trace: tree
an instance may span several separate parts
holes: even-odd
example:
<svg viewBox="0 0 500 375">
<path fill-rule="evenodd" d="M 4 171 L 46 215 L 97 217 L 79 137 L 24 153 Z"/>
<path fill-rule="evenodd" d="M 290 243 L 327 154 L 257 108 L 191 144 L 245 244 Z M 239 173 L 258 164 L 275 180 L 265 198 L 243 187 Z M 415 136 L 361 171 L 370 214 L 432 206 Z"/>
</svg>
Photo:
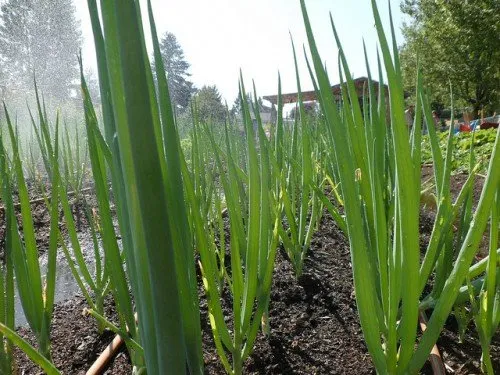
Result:
<svg viewBox="0 0 500 375">
<path fill-rule="evenodd" d="M 0 61 L 4 75 L 5 85 L 10 91 L 19 90 L 25 91 L 33 88 L 33 77 L 35 76 L 39 89 L 47 96 L 51 96 L 60 100 L 65 99 L 71 94 L 79 77 L 77 57 L 82 41 L 79 23 L 75 17 L 75 9 L 72 0 L 8 0 L 1 6 L 0 25 Z"/>
<path fill-rule="evenodd" d="M 236 118 L 240 118 L 241 120 L 242 110 L 242 105 L 241 96 L 238 94 L 234 101 L 230 111 L 230 115 L 234 117 L 236 120 Z M 246 100 L 248 104 L 248 107 L 251 111 L 253 107 L 252 101 L 253 99 L 253 95 L 251 92 L 247 92 L 246 95 Z"/>
<path fill-rule="evenodd" d="M 402 12 L 411 17 L 411 22 L 402 26 L 405 42 L 400 51 L 401 63 L 405 89 L 410 92 L 414 92 L 416 76 L 417 55 L 424 80 L 431 93 L 431 97 L 434 102 L 449 105 L 449 89 L 451 84 L 457 105 L 471 108 L 476 115 L 481 108 L 488 112 L 498 110 L 500 106 L 500 2 L 496 0 L 476 0 L 472 1 L 454 0 L 404 0 L 401 5 Z"/>
<path fill-rule="evenodd" d="M 160 43 L 160 49 L 167 76 L 169 90 L 172 103 L 178 108 L 185 109 L 189 104 L 192 96 L 195 91 L 193 87 L 193 83 L 189 81 L 190 73 L 188 72 L 190 65 L 185 59 L 183 50 L 177 40 L 174 34 L 165 31 Z"/>
<path fill-rule="evenodd" d="M 226 115 L 226 108 L 222 101 L 220 93 L 215 85 L 211 86 L 207 86 L 205 85 L 198 91 L 194 97 L 196 105 L 199 120 L 204 123 L 211 122 L 215 124 L 219 124 L 225 121 Z"/>
<path fill-rule="evenodd" d="M 234 118 L 238 117 L 240 114 L 242 110 L 240 94 L 239 96 L 238 94 L 234 101 L 230 110 L 230 115 Z"/>
<path fill-rule="evenodd" d="M 230 113 L 231 116 L 236 117 L 240 116 L 242 112 L 242 104 L 240 94 L 235 99 L 231 108 Z M 272 107 L 267 107 L 264 103 L 262 97 L 258 97 L 257 101 L 258 107 L 258 111 L 262 113 L 269 113 L 272 111 Z M 249 110 L 252 115 L 254 111 L 254 94 L 250 92 L 246 93 L 246 98 L 248 105 Z"/>
<path fill-rule="evenodd" d="M 305 117 L 309 117 L 312 118 L 318 116 L 320 112 L 318 106 L 316 102 L 305 102 L 307 103 L 303 103 Z M 292 119 L 296 119 L 294 118 L 300 119 L 300 115 L 298 105 L 296 102 L 296 106 L 291 109 L 289 113 L 289 117 Z"/>
</svg>

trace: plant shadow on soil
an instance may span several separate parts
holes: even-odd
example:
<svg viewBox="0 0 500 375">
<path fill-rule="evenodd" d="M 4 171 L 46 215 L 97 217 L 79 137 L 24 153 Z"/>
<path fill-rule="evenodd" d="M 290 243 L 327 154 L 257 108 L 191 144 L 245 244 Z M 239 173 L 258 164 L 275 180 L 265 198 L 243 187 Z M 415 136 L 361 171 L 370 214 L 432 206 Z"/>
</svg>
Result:
<svg viewBox="0 0 500 375">
<path fill-rule="evenodd" d="M 318 230 L 313 237 L 310 250 L 305 262 L 304 273 L 298 280 L 294 277 L 293 269 L 282 248 L 277 252 L 269 309 L 271 333 L 269 339 L 259 334 L 252 355 L 246 360 L 244 372 L 249 374 L 375 374 L 374 369 L 364 341 L 357 313 L 351 270 L 349 246 L 345 237 L 329 215 L 325 212 Z M 52 330 L 52 348 L 54 364 L 66 375 L 83 375 L 114 337 L 109 331 L 100 336 L 93 318 L 82 316 L 82 311 L 87 306 L 83 298 L 79 296 L 56 306 Z M 453 369 L 455 374 L 481 374 L 479 365 L 481 350 L 475 329 L 470 325 L 464 343 L 459 343 L 455 319 L 450 317 L 438 342 L 438 346 L 447 366 Z M 207 304 L 200 281 L 199 287 L 205 373 L 212 375 L 225 374 L 216 352 L 208 319 Z M 127 353 L 123 348 L 107 370 L 106 374 L 131 374 L 131 366 Z M 19 374 L 40 374 L 41 370 L 34 365 L 17 349 L 15 353 Z M 491 353 L 495 368 L 500 374 L 500 335 L 497 334 L 492 342 Z M 112 320 L 116 320 L 116 310 L 109 299 L 106 304 L 106 315 Z M 428 236 L 433 227 L 424 221 L 421 227 L 423 237 Z M 17 332 L 34 342 L 29 328 L 21 327 Z M 230 307 L 230 297 L 227 292 L 223 297 L 223 304 Z M 422 374 L 432 374 L 430 367 L 427 363 L 422 370 Z"/>
</svg>

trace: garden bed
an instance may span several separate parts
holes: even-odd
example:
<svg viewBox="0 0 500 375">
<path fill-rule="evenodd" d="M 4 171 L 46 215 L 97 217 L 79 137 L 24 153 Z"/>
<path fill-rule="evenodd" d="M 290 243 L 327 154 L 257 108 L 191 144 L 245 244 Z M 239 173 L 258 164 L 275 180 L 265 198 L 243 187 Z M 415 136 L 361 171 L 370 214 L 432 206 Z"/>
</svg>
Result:
<svg viewBox="0 0 500 375">
<path fill-rule="evenodd" d="M 374 370 L 364 342 L 357 314 L 351 271 L 349 248 L 347 241 L 329 215 L 325 213 L 318 232 L 314 235 L 303 275 L 297 280 L 294 276 L 293 270 L 283 251 L 277 253 L 270 307 L 271 334 L 269 338 L 258 336 L 253 354 L 246 362 L 245 373 L 254 374 L 373 374 Z M 68 301 L 58 304 L 55 311 L 52 334 L 53 361 L 64 374 L 83 375 L 114 337 L 109 331 L 99 336 L 94 319 L 81 315 L 86 304 L 82 297 L 76 297 Z M 473 326 L 468 332 L 464 343 L 459 344 L 454 318 L 450 317 L 438 344 L 446 365 L 457 374 L 469 374 L 480 373 L 479 363 L 481 350 Z M 214 347 L 208 322 L 206 302 L 200 287 L 205 366 L 206 374 L 225 374 Z M 107 374 L 131 374 L 131 366 L 126 353 L 123 349 L 108 369 Z M 15 351 L 20 374 L 40 374 L 39 370 L 21 352 Z M 491 350 L 492 359 L 496 370 L 500 371 L 500 335 L 493 339 Z M 116 319 L 115 310 L 109 301 L 105 307 L 109 318 Z M 25 337 L 30 337 L 29 329 L 23 327 L 18 330 Z M 422 373 L 430 374 L 430 367 L 426 365 Z M 426 231 L 426 226 L 422 226 L 421 230 Z"/>
</svg>

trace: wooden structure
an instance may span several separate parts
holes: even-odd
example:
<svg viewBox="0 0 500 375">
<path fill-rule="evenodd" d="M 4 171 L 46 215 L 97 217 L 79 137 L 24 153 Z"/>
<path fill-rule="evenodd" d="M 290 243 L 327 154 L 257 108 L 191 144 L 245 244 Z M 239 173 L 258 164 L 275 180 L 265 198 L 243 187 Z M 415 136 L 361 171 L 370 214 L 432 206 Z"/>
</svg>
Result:
<svg viewBox="0 0 500 375">
<path fill-rule="evenodd" d="M 368 89 L 368 77 L 360 77 L 353 80 L 359 99 L 361 105 L 362 103 L 363 95 Z M 286 94 L 282 94 L 282 99 L 284 104 L 294 103 L 298 102 L 298 93 L 288 93 Z M 317 101 L 316 91 L 308 91 L 302 92 L 302 100 L 305 102 L 313 101 Z M 338 84 L 331 87 L 335 100 L 339 102 L 341 97 L 341 84 Z M 273 105 L 277 105 L 278 99 L 278 95 L 270 95 L 268 96 L 264 96 L 263 99 L 267 100 L 273 104 Z M 374 88 L 378 94 L 379 85 L 378 81 L 372 81 Z M 384 85 L 386 97 L 388 94 L 388 87 Z"/>
</svg>

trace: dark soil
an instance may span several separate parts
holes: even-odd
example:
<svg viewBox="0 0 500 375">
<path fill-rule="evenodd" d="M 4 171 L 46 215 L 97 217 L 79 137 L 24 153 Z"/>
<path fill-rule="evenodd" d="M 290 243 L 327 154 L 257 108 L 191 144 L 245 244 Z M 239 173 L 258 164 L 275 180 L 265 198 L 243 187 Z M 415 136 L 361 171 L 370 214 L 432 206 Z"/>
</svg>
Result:
<svg viewBox="0 0 500 375">
<path fill-rule="evenodd" d="M 270 319 L 271 333 L 269 339 L 259 335 L 254 352 L 246 362 L 245 373 L 252 374 L 369 374 L 373 373 L 371 361 L 366 349 L 358 320 L 352 282 L 349 248 L 344 236 L 329 217 L 325 217 L 312 241 L 310 253 L 306 261 L 303 275 L 297 280 L 294 275 L 292 267 L 283 251 L 277 254 L 270 305 Z M 205 354 L 206 374 L 225 374 L 212 347 L 210 328 L 204 324 L 204 339 L 207 344 Z M 202 319 L 206 321 L 206 307 L 202 314 Z"/>
<path fill-rule="evenodd" d="M 85 301 L 81 296 L 57 305 L 54 312 L 51 335 L 53 364 L 65 375 L 84 375 L 100 354 L 113 339 L 114 335 L 111 331 L 106 331 L 100 336 L 94 319 L 83 314 L 84 309 L 88 307 Z M 126 352 L 123 348 L 107 370 L 107 374 L 125 374 L 130 375 L 132 369 Z M 42 370 L 33 364 L 20 350 L 16 349 L 15 354 L 19 374 L 43 374 Z M 105 311 L 108 318 L 112 320 L 116 319 L 116 311 L 111 301 L 106 301 Z M 34 338 L 29 328 L 23 327 L 18 329 L 18 333 L 34 344 Z"/>
<path fill-rule="evenodd" d="M 32 184 L 27 185 L 29 189 L 28 193 L 31 204 L 32 219 L 39 254 L 43 254 L 48 249 L 50 228 L 50 214 L 45 202 L 41 197 L 41 193 L 38 187 Z M 86 216 L 85 211 L 86 207 L 95 208 L 97 205 L 96 199 L 91 186 L 87 183 L 82 192 L 84 193 L 77 199 L 73 194 L 69 194 L 69 201 L 75 222 L 76 231 L 79 232 L 87 229 L 89 225 Z M 0 259 L 3 263 L 4 254 L 5 234 L 5 216 L 4 203 L 0 199 Z M 17 194 L 14 198 L 17 219 L 21 235 L 22 235 L 22 229 L 21 210 L 19 205 Z M 59 227 L 63 234 L 67 233 L 64 222 L 64 215 L 60 206 L 59 211 Z M 50 197 L 50 188 L 46 185 L 45 192 Z"/>
<path fill-rule="evenodd" d="M 277 254 L 270 307 L 271 334 L 268 339 L 261 335 L 257 340 L 254 352 L 246 363 L 245 372 L 251 374 L 370 374 L 374 373 L 364 342 L 357 315 L 351 274 L 349 248 L 344 237 L 330 218 L 325 218 L 313 240 L 309 257 L 306 261 L 304 274 L 298 281 L 294 276 L 292 266 L 281 252 Z M 81 316 L 86 304 L 82 298 L 76 298 L 56 307 L 52 333 L 54 364 L 65 374 L 83 374 L 112 339 L 110 332 L 99 336 L 92 318 Z M 206 374 L 225 374 L 213 345 L 211 329 L 208 322 L 206 301 L 202 295 L 201 310 Z M 116 363 L 108 370 L 110 374 L 131 374 L 131 368 L 126 355 L 121 355 Z M 18 351 L 19 373 L 36 374 L 40 372 Z M 114 317 L 114 309 L 109 303 L 107 309 L 108 316 Z M 24 336 L 29 336 L 29 329 L 22 328 L 18 331 Z"/>
<path fill-rule="evenodd" d="M 462 375 L 482 374 L 480 366 L 480 360 L 482 352 L 478 337 L 473 323 L 469 324 L 463 343 L 459 342 L 457 323 L 454 317 L 450 316 L 447 321 L 445 326 L 437 343 L 445 364 L 453 369 L 453 374 L 464 374 Z M 493 364 L 495 374 L 500 374 L 500 334 L 497 330 L 497 334 L 493 337 L 490 349 L 490 353 Z"/>
<path fill-rule="evenodd" d="M 257 338 L 254 351 L 245 364 L 245 374 L 371 374 L 375 373 L 364 342 L 357 314 L 352 279 L 348 241 L 326 213 L 321 222 L 319 231 L 314 235 L 308 257 L 305 262 L 304 273 L 298 280 L 294 277 L 293 269 L 282 250 L 277 253 L 270 305 L 270 319 L 271 333 L 269 339 L 261 335 Z M 80 296 L 57 306 L 55 310 L 52 333 L 52 348 L 54 364 L 65 374 L 84 374 L 115 335 L 108 332 L 100 335 L 93 319 L 82 315 L 86 303 Z M 473 325 L 469 327 L 464 343 L 459 343 L 455 318 L 450 317 L 438 342 L 445 364 L 457 374 L 481 374 L 479 364 L 481 349 Z M 207 314 L 207 304 L 200 285 L 201 319 L 203 334 L 203 344 L 206 374 L 225 374 L 215 350 Z M 122 350 L 105 374 L 130 374 L 132 369 L 126 352 Z M 19 374 L 41 374 L 22 353 L 16 351 Z M 432 229 L 433 217 L 431 213 L 424 211 L 421 222 L 422 246 L 425 246 Z M 494 338 L 491 348 L 491 355 L 496 369 L 500 374 L 500 335 Z M 105 310 L 109 319 L 117 319 L 113 304 L 108 302 Z M 20 327 L 19 333 L 33 342 L 29 329 Z M 458 183 L 452 183 L 456 192 L 466 178 L 455 177 Z M 430 374 L 430 368 L 427 364 L 421 373 Z M 230 301 L 226 295 L 223 300 L 228 307 Z M 480 184 L 476 189 L 480 193 Z"/>
</svg>

